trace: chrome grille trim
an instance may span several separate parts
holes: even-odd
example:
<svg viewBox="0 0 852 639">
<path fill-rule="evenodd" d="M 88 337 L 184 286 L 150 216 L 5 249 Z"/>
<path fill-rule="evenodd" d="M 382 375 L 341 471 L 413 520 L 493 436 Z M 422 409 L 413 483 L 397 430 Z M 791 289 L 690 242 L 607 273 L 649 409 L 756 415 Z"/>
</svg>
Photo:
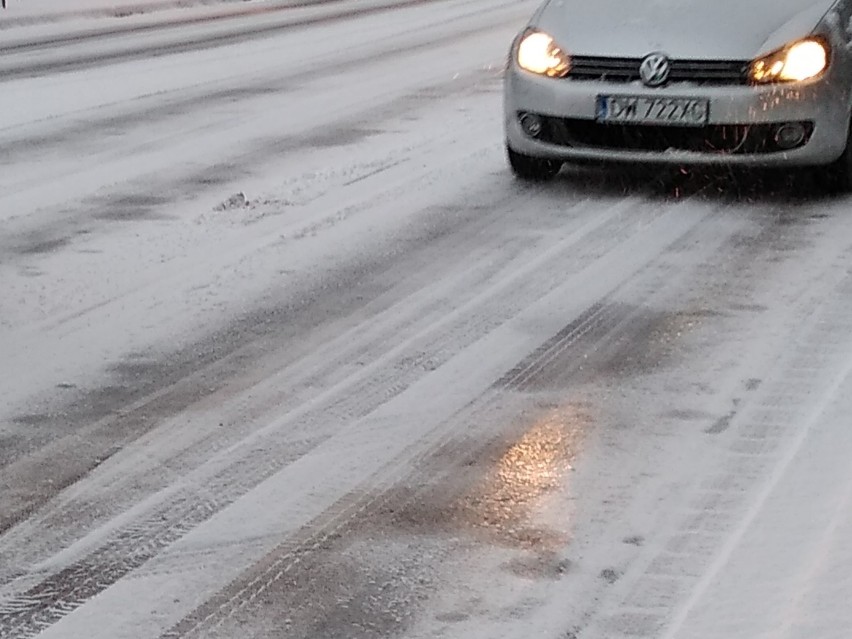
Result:
<svg viewBox="0 0 852 639">
<path fill-rule="evenodd" d="M 749 61 L 733 60 L 672 60 L 668 83 L 677 82 L 689 82 L 708 85 L 748 85 L 748 73 Z M 616 82 L 640 81 L 639 69 L 642 58 L 625 58 L 577 56 L 571 59 L 572 65 L 566 79 L 575 80 L 594 80 Z"/>
</svg>

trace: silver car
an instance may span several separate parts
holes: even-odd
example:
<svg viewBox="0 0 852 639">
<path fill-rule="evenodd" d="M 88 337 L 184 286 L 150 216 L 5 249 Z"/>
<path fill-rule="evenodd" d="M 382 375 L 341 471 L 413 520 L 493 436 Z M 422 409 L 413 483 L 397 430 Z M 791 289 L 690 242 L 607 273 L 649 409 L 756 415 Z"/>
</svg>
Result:
<svg viewBox="0 0 852 639">
<path fill-rule="evenodd" d="M 554 177 L 565 161 L 658 162 L 685 165 L 723 164 L 764 167 L 815 166 L 839 189 L 852 189 L 852 146 L 849 142 L 852 95 L 852 0 L 547 0 L 512 44 L 504 95 L 505 131 L 509 163 L 518 178 L 540 180 Z"/>
</svg>

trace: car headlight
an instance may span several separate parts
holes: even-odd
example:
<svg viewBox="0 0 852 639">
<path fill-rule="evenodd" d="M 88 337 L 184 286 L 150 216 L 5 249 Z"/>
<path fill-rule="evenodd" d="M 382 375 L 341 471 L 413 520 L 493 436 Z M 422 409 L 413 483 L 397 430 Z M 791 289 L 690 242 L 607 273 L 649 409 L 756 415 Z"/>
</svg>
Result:
<svg viewBox="0 0 852 639">
<path fill-rule="evenodd" d="M 751 80 L 757 83 L 791 82 L 804 81 L 818 76 L 827 68 L 829 60 L 829 49 L 827 44 L 818 39 L 806 39 L 792 44 L 780 50 L 754 61 L 751 65 L 749 72 Z"/>
<path fill-rule="evenodd" d="M 551 77 L 564 77 L 570 69 L 570 58 L 555 42 L 551 36 L 539 31 L 530 31 L 523 35 L 518 43 L 516 56 L 518 64 L 521 68 L 530 72 Z"/>
</svg>

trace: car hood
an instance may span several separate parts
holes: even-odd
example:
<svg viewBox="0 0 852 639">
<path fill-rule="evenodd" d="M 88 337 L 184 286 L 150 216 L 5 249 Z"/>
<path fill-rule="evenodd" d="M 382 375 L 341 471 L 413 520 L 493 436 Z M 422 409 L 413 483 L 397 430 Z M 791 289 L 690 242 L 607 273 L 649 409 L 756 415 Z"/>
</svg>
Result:
<svg viewBox="0 0 852 639">
<path fill-rule="evenodd" d="M 552 35 L 565 50 L 575 55 L 626 57 L 641 57 L 652 52 L 663 52 L 673 58 L 747 60 L 776 49 L 788 42 L 811 34 L 828 11 L 835 4 L 835 0 L 551 0 L 540 12 L 534 22 L 536 26 Z"/>
</svg>

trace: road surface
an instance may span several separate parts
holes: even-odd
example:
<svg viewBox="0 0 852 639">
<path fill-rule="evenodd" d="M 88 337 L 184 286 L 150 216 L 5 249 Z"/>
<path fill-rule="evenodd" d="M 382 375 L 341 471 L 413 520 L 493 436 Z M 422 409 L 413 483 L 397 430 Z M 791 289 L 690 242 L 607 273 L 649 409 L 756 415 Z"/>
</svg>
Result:
<svg viewBox="0 0 852 639">
<path fill-rule="evenodd" d="M 852 200 L 822 195 L 782 178 L 567 168 L 552 185 L 527 186 L 513 180 L 504 163 L 501 126 L 501 76 L 509 41 L 536 6 L 525 0 L 369 0 L 360 2 L 205 4 L 153 14 L 8 23 L 0 34 L 0 635 L 4 639 L 223 639 L 227 638 L 384 639 L 849 638 L 852 589 Z"/>
</svg>

